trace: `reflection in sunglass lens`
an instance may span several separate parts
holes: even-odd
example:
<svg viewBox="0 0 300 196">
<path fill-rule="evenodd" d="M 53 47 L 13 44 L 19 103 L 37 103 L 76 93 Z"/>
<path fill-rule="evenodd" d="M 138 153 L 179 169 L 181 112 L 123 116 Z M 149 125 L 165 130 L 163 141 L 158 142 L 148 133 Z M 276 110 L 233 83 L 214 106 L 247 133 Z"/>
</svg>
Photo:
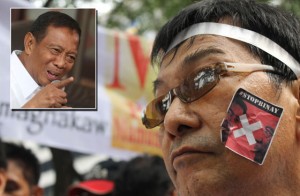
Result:
<svg viewBox="0 0 300 196">
<path fill-rule="evenodd" d="M 171 104 L 172 100 L 171 93 L 169 92 L 168 94 L 164 96 L 162 100 L 157 104 L 159 105 L 158 108 L 159 108 L 158 112 L 163 115 L 167 112 Z"/>
<path fill-rule="evenodd" d="M 192 75 L 184 81 L 181 85 L 177 87 L 175 91 L 178 96 L 183 102 L 188 103 L 194 101 L 198 99 L 209 91 L 217 84 L 218 80 L 218 76 L 215 72 L 213 68 L 205 68 L 195 74 Z"/>
</svg>

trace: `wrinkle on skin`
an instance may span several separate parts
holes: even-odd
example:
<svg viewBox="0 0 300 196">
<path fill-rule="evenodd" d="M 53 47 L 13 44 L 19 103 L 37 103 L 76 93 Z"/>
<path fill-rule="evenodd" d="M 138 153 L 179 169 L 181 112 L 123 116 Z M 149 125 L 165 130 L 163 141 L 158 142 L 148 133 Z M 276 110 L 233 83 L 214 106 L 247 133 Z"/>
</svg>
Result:
<svg viewBox="0 0 300 196">
<path fill-rule="evenodd" d="M 66 61 L 68 55 L 76 56 L 79 43 L 79 37 L 76 31 L 70 29 L 66 27 L 59 27 L 49 26 L 46 35 L 39 43 L 31 33 L 27 33 L 25 37 L 25 49 L 20 56 L 20 59 L 27 70 L 34 80 L 41 86 L 45 86 L 52 82 L 47 76 L 49 70 L 50 71 L 55 73 L 59 73 L 59 80 L 68 73 L 69 73 L 72 68 L 74 63 Z M 56 51 L 51 50 L 54 46 L 61 49 L 61 53 L 60 55 L 52 53 Z"/>
<path fill-rule="evenodd" d="M 193 47 L 189 47 L 188 42 L 189 41 L 185 41 L 177 52 L 177 56 L 172 60 L 172 54 L 167 54 L 163 60 L 159 71 L 157 79 L 166 85 L 171 82 L 166 82 L 165 73 L 169 76 L 170 75 L 174 76 L 169 78 L 171 80 L 175 79 L 174 83 L 177 83 L 176 87 L 184 77 L 184 75 L 187 75 L 200 65 L 204 66 L 216 62 L 215 59 L 219 57 L 222 57 L 223 62 L 233 62 L 236 56 L 235 52 L 240 53 L 237 49 L 233 47 L 233 43 L 239 44 L 242 50 L 248 50 L 245 45 L 240 44 L 241 42 L 220 36 L 207 35 L 203 36 L 199 36 L 194 40 Z M 197 50 L 206 49 L 217 48 L 221 50 L 225 48 L 224 43 L 216 42 L 213 41 L 216 36 L 223 42 L 228 42 L 229 39 L 232 43 L 227 47 L 231 47 L 231 51 L 227 51 L 226 56 L 224 55 L 213 53 L 213 55 L 209 55 L 203 56 L 203 61 L 200 60 L 190 65 L 189 64 L 190 69 L 185 69 L 186 65 L 183 64 L 184 59 L 179 59 L 178 56 L 182 57 L 182 56 L 186 57 L 192 55 Z M 177 73 L 169 74 L 173 69 L 173 64 L 178 64 L 178 62 L 182 62 L 178 68 Z M 155 94 L 157 97 L 167 92 L 161 93 L 160 87 L 161 85 L 163 89 L 163 85 L 162 84 L 155 88 Z M 244 54 L 240 54 L 239 58 L 245 60 L 249 59 L 249 55 L 245 56 Z M 251 58 L 251 62 L 260 63 L 259 58 L 255 59 Z M 174 88 L 176 85 L 169 87 L 170 88 Z M 204 47 L 194 47 L 197 46 L 203 46 Z M 205 45 L 209 45 L 206 48 Z M 162 70 L 166 70 L 163 73 Z"/>
</svg>

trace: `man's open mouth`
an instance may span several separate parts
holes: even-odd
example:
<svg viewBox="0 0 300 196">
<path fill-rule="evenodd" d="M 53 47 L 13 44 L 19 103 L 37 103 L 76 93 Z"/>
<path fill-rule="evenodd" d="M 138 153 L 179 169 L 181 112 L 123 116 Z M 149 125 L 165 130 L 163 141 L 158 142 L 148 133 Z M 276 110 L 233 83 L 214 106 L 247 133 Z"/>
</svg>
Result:
<svg viewBox="0 0 300 196">
<path fill-rule="evenodd" d="M 51 81 L 60 79 L 59 78 L 59 74 L 55 73 L 52 72 L 48 70 L 47 73 L 48 79 Z"/>
</svg>

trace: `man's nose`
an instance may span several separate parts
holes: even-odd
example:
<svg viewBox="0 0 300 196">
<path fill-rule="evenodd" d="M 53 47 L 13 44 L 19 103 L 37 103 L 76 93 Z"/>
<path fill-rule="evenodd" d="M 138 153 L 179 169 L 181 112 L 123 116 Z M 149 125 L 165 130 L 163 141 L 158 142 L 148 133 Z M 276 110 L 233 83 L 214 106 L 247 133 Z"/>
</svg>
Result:
<svg viewBox="0 0 300 196">
<path fill-rule="evenodd" d="M 60 68 L 58 69 L 63 69 L 64 68 L 66 63 L 65 59 L 65 55 L 63 54 L 61 54 L 57 56 L 56 55 L 54 63 L 56 67 Z"/>
<path fill-rule="evenodd" d="M 193 103 L 183 103 L 180 99 L 176 97 L 171 104 L 168 111 L 165 116 L 164 121 L 164 128 L 168 133 L 174 137 L 180 137 L 187 133 L 187 132 L 201 128 L 202 124 L 202 122 L 198 116 L 192 108 Z"/>
</svg>

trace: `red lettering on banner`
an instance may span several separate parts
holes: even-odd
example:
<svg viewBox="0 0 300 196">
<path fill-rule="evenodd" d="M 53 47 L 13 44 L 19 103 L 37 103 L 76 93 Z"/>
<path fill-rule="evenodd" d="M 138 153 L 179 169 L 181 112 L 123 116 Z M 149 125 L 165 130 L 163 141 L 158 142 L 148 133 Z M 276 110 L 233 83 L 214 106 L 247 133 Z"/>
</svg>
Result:
<svg viewBox="0 0 300 196">
<path fill-rule="evenodd" d="M 131 118 L 134 118 L 139 120 L 141 119 L 141 115 L 140 115 L 143 109 L 143 107 L 141 105 L 134 103 L 130 101 L 129 103 L 128 101 L 128 105 L 130 109 L 130 114 Z"/>
<path fill-rule="evenodd" d="M 125 87 L 121 85 L 120 81 L 119 80 L 119 72 L 120 60 L 119 62 L 120 54 L 120 50 L 119 37 L 118 33 L 115 33 L 114 38 L 114 42 L 115 44 L 114 49 L 115 47 L 114 64 L 114 71 L 113 82 L 111 84 L 107 85 L 107 87 L 112 88 L 124 89 Z"/>
<path fill-rule="evenodd" d="M 135 149 L 138 149 L 138 145 L 140 148 L 140 145 L 151 147 L 159 149 L 160 145 L 158 139 L 158 132 L 150 131 L 145 130 L 144 128 L 132 126 L 126 123 L 128 120 L 124 121 L 124 119 L 117 117 L 113 118 L 113 120 L 115 127 L 116 134 L 115 132 L 114 140 L 116 140 L 126 146 L 126 145 L 130 144 L 131 145 L 136 145 Z"/>
<path fill-rule="evenodd" d="M 128 35 L 129 41 L 129 43 L 133 57 L 138 74 L 139 80 L 140 80 L 140 84 L 142 89 L 144 88 L 147 71 L 148 69 L 147 70 L 150 61 L 148 55 L 144 55 L 143 50 L 141 46 L 140 39 L 136 36 L 132 35 Z"/>
</svg>

